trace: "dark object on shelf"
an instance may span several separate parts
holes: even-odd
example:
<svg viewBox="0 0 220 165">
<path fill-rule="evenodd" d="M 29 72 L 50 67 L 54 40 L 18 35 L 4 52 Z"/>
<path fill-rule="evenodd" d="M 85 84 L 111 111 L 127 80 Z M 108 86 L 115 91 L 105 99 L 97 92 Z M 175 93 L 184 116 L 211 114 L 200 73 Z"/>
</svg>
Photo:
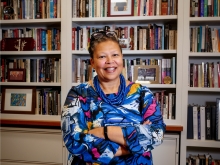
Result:
<svg viewBox="0 0 220 165">
<path fill-rule="evenodd" d="M 26 82 L 26 69 L 8 69 L 8 82 Z"/>
<path fill-rule="evenodd" d="M 3 10 L 4 17 L 5 16 L 8 18 L 12 19 L 13 17 L 14 16 L 15 16 L 13 7 L 11 6 L 5 6 Z"/>
<path fill-rule="evenodd" d="M 35 41 L 32 37 L 28 37 L 26 38 L 6 38 L 2 39 L 1 43 L 0 46 L 1 44 L 1 48 L 0 50 L 3 51 L 33 51 L 35 47 Z"/>
</svg>

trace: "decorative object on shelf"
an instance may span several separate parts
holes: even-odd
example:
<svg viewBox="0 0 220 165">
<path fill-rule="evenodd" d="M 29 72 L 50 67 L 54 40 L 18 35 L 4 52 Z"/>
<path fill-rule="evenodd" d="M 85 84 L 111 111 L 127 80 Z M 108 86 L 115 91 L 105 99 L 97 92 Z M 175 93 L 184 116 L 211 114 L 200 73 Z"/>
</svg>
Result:
<svg viewBox="0 0 220 165">
<path fill-rule="evenodd" d="M 173 79 L 169 76 L 165 76 L 163 80 L 164 84 L 171 84 L 172 80 Z"/>
<path fill-rule="evenodd" d="M 108 0 L 108 17 L 112 17 L 125 16 L 133 16 L 134 9 L 134 5 L 132 4 L 134 4 L 133 0 Z"/>
<path fill-rule="evenodd" d="M 2 89 L 2 98 L 1 109 L 1 113 L 21 114 L 34 114 L 35 112 L 36 93 L 36 88 L 34 87 L 21 87 L 3 86 Z"/>
<path fill-rule="evenodd" d="M 129 38 L 122 38 L 118 39 L 119 41 L 119 43 L 122 49 L 125 50 L 130 50 L 131 46 L 130 43 L 131 39 Z"/>
<path fill-rule="evenodd" d="M 152 65 L 147 65 L 149 66 L 141 65 L 137 65 L 135 66 L 134 67 L 134 81 L 140 83 L 157 84 L 159 84 L 159 66 L 155 65 L 156 66 Z"/>
<path fill-rule="evenodd" d="M 26 69 L 8 69 L 8 82 L 25 82 L 26 80 Z"/>
<path fill-rule="evenodd" d="M 9 6 L 5 6 L 3 10 L 4 17 L 8 19 L 13 19 L 13 16 L 15 16 L 14 9 L 10 4 Z"/>
<path fill-rule="evenodd" d="M 35 41 L 32 37 L 28 37 L 26 38 L 6 38 L 2 39 L 1 44 L 1 51 L 33 51 L 35 47 Z"/>
</svg>

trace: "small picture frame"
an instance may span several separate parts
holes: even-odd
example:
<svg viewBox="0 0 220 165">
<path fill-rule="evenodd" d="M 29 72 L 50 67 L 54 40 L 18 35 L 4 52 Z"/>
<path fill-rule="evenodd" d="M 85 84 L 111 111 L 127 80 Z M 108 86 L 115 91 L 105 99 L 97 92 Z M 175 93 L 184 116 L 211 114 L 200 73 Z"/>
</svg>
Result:
<svg viewBox="0 0 220 165">
<path fill-rule="evenodd" d="M 157 65 L 146 65 L 148 66 L 142 65 L 137 65 L 135 66 L 134 67 L 134 81 L 138 83 L 156 84 L 159 84 L 159 66 Z"/>
<path fill-rule="evenodd" d="M 1 109 L 1 113 L 20 114 L 34 114 L 35 112 L 36 88 L 34 87 L 17 87 L 7 86 L 3 86 L 2 89 L 2 98 Z"/>
<path fill-rule="evenodd" d="M 133 0 L 126 0 L 120 1 L 112 0 L 108 0 L 108 17 L 117 17 L 124 16 L 122 17 L 127 16 L 133 16 L 134 9 Z"/>
<path fill-rule="evenodd" d="M 8 69 L 8 82 L 25 82 L 26 80 L 26 69 Z"/>
</svg>

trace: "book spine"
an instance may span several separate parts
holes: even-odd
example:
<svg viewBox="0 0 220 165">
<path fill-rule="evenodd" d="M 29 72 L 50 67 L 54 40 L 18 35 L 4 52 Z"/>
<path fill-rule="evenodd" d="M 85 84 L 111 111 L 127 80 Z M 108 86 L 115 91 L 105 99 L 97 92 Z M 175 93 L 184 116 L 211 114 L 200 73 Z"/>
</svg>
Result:
<svg viewBox="0 0 220 165">
<path fill-rule="evenodd" d="M 198 107 L 197 106 L 193 106 L 193 139 L 197 140 L 198 138 Z"/>
<path fill-rule="evenodd" d="M 164 81 L 163 81 L 166 76 L 167 76 L 166 73 L 166 69 L 167 63 L 166 65 L 167 61 L 166 59 L 162 59 L 162 65 L 161 72 L 162 70 L 161 79 L 161 83 L 164 84 Z"/>
<path fill-rule="evenodd" d="M 220 98 L 217 98 L 216 101 L 216 140 L 218 140 L 219 142 L 220 138 Z"/>
<path fill-rule="evenodd" d="M 205 140 L 205 107 L 204 106 L 200 106 L 200 128 L 201 126 L 200 130 L 201 140 Z"/>
<path fill-rule="evenodd" d="M 200 17 L 204 17 L 204 1 L 206 0 L 200 0 Z"/>
<path fill-rule="evenodd" d="M 212 136 L 211 138 L 211 108 L 212 107 L 209 106 L 205 107 L 205 129 L 206 129 L 205 133 L 206 131 L 205 135 L 205 139 L 207 140 L 211 140 Z"/>
<path fill-rule="evenodd" d="M 200 109 L 198 107 L 198 112 L 197 116 L 198 120 L 197 118 L 198 125 L 198 129 L 197 127 L 198 131 L 198 135 L 197 135 L 199 140 L 201 140 L 201 122 L 200 117 L 201 119 L 200 113 Z"/>
<path fill-rule="evenodd" d="M 161 5 L 161 15 L 168 15 L 168 0 L 162 0 Z"/>
<path fill-rule="evenodd" d="M 207 17 L 208 15 L 208 0 L 204 0 L 204 17 Z"/>
<path fill-rule="evenodd" d="M 193 139 L 193 134 L 194 136 L 193 131 L 193 107 L 190 105 L 188 105 L 187 116 L 187 139 Z"/>
</svg>

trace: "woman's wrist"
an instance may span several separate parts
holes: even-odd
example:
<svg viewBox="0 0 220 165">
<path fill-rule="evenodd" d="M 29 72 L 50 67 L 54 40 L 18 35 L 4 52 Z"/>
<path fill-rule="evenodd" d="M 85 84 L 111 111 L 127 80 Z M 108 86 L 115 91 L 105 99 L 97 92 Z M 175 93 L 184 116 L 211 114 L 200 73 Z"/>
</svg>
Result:
<svg viewBox="0 0 220 165">
<path fill-rule="evenodd" d="M 110 140 L 108 136 L 108 127 L 106 126 L 104 126 L 104 134 L 105 140 L 109 140 L 108 141 Z"/>
</svg>

